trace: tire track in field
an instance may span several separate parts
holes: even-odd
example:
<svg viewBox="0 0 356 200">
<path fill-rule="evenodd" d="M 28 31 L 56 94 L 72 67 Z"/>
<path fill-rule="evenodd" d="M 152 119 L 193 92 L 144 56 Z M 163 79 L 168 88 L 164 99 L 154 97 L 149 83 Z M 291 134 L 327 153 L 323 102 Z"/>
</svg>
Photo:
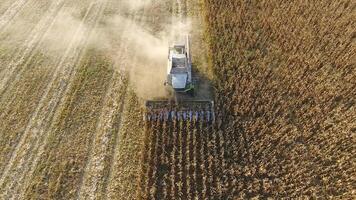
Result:
<svg viewBox="0 0 356 200">
<path fill-rule="evenodd" d="M 31 178 L 40 156 L 43 151 L 50 131 L 48 129 L 55 114 L 58 106 L 67 90 L 70 86 L 70 79 L 75 76 L 75 67 L 82 55 L 89 37 L 97 24 L 100 17 L 97 11 L 101 9 L 101 4 L 96 3 L 92 3 L 88 8 L 86 13 L 71 42 L 60 62 L 59 62 L 47 87 L 30 121 L 27 126 L 24 134 L 29 136 L 29 142 L 26 142 L 26 137 L 23 138 L 14 155 L 13 156 L 12 161 L 19 160 L 20 164 L 14 165 L 14 161 L 10 163 L 8 168 L 13 168 L 11 172 L 11 177 L 19 177 L 17 183 L 13 183 L 9 189 L 11 191 L 15 191 L 10 188 L 17 185 L 17 190 L 20 190 L 20 196 L 23 197 L 25 190 L 29 184 L 28 182 Z M 85 28 L 85 23 L 91 20 L 94 25 L 90 28 Z M 88 35 L 80 40 L 77 39 L 82 34 Z M 89 13 L 94 13 L 94 15 L 90 17 Z M 22 180 L 22 185 L 18 184 Z"/>
<path fill-rule="evenodd" d="M 183 20 L 184 17 L 186 17 L 182 15 L 184 14 L 183 11 L 183 5 L 182 0 L 176 0 L 178 7 L 177 5 L 177 10 L 178 18 L 180 21 L 181 23 Z"/>
<path fill-rule="evenodd" d="M 181 31 L 183 27 L 184 18 L 183 14 L 182 5 L 183 7 L 181 0 L 174 0 L 172 1 L 173 5 L 172 22 L 172 29 L 171 31 L 172 35 L 172 39 L 174 40 L 181 39 L 180 37 L 182 33 L 181 32 Z M 178 17 L 178 21 L 177 19 Z"/>
<path fill-rule="evenodd" d="M 113 132 L 118 130 L 122 116 L 123 110 L 125 103 L 125 98 L 127 90 L 127 82 L 121 79 L 123 75 L 117 72 L 114 72 L 111 84 L 105 98 L 105 102 L 103 107 L 95 133 L 92 150 L 90 150 L 89 155 L 88 162 L 84 171 L 82 183 L 78 188 L 79 194 L 77 199 L 95 199 L 101 196 L 103 188 L 99 187 L 105 182 L 105 171 L 106 167 L 105 162 L 108 152 L 111 138 L 113 137 Z M 114 126 L 116 122 L 119 126 Z"/>
<path fill-rule="evenodd" d="M 122 125 L 125 119 L 125 115 L 128 111 L 127 105 L 127 101 L 130 95 L 126 95 L 123 101 L 125 101 L 124 102 L 121 109 L 122 115 L 119 120 L 119 128 L 117 132 L 115 133 L 113 146 L 110 155 L 109 173 L 105 179 L 103 187 L 103 194 L 105 195 L 103 199 L 109 199 L 111 190 L 110 189 L 110 183 L 113 182 L 114 170 L 114 166 L 116 166 L 118 161 L 117 156 L 118 158 L 118 145 L 120 142 L 120 136 Z M 133 67 L 137 62 L 136 57 L 138 55 L 131 56 L 127 55 L 129 54 L 128 50 L 129 46 L 127 46 L 131 43 L 130 38 L 127 38 L 125 45 L 122 52 L 120 60 L 121 60 L 120 65 L 125 66 L 130 66 L 130 58 L 134 58 L 131 59 L 131 63 L 133 59 Z M 131 30 L 133 26 L 137 23 L 139 24 L 141 23 L 144 16 L 146 14 L 145 5 L 143 8 L 142 14 L 138 15 L 138 11 L 137 10 L 129 15 L 134 17 L 129 18 L 130 22 L 127 26 L 127 30 Z"/>
<path fill-rule="evenodd" d="M 2 3 L 0 5 L 0 17 L 11 7 L 14 2 L 12 1 L 14 0 L 2 0 Z"/>
<path fill-rule="evenodd" d="M 74 36 L 73 43 L 69 47 L 66 54 L 58 66 L 59 68 L 55 74 L 57 76 L 52 79 L 50 86 L 56 84 L 56 87 L 48 88 L 47 93 L 52 89 L 55 91 L 48 104 L 46 105 L 49 107 L 44 107 L 44 114 L 37 115 L 40 117 L 45 116 L 50 116 L 51 120 L 47 122 L 43 121 L 45 123 L 47 123 L 48 128 L 41 130 L 41 134 L 45 133 L 43 142 L 37 145 L 36 150 L 37 154 L 36 155 L 31 163 L 31 168 L 29 169 L 29 173 L 31 178 L 27 178 L 25 184 L 20 193 L 23 198 L 25 194 L 25 189 L 30 185 L 30 181 L 32 177 L 35 170 L 35 167 L 39 161 L 41 155 L 44 151 L 49 137 L 50 130 L 53 120 L 60 112 L 62 103 L 67 95 L 69 88 L 72 88 L 73 79 L 76 75 L 77 69 L 76 71 L 77 66 L 86 50 L 87 44 L 92 35 L 96 28 L 101 18 L 103 13 L 104 7 L 103 1 L 97 1 L 90 4 L 80 26 L 76 35 L 84 34 L 87 36 L 83 37 L 78 43 L 76 38 Z M 85 27 L 85 23 L 92 22 L 92 26 L 84 29 L 86 30 L 80 30 Z M 38 130 L 42 126 L 38 125 L 39 126 L 34 127 L 34 130 Z M 47 117 L 42 117 L 41 120 L 45 120 Z M 89 15 L 94 12 L 93 16 Z M 46 97 L 44 95 L 43 99 Z"/>
<path fill-rule="evenodd" d="M 60 0 L 60 1 L 50 4 L 44 14 L 39 21 L 33 28 L 30 32 L 29 35 L 18 49 L 17 52 L 12 55 L 12 59 L 9 64 L 6 65 L 6 68 L 0 71 L 0 97 L 4 93 L 5 87 L 8 87 L 7 83 L 12 84 L 11 80 L 14 78 L 15 74 L 14 72 L 22 65 L 26 66 L 32 57 L 35 49 L 47 33 L 52 24 L 51 24 L 54 19 L 57 15 L 63 1 L 64 0 Z"/>
<path fill-rule="evenodd" d="M 18 14 L 23 8 L 27 2 L 31 1 L 29 0 L 17 0 L 10 6 L 0 18 L 0 32 L 2 32 L 6 27 Z"/>
<path fill-rule="evenodd" d="M 113 78 L 105 98 L 105 102 L 100 115 L 92 144 L 89 150 L 87 163 L 83 173 L 81 183 L 78 188 L 78 195 L 77 199 L 94 199 L 101 195 L 104 188 L 99 187 L 105 185 L 105 169 L 109 166 L 105 166 L 105 159 L 108 155 L 110 140 L 113 137 L 115 142 L 116 140 L 117 135 L 113 132 L 118 132 L 121 124 L 127 91 L 128 84 L 124 74 L 114 72 Z M 123 41 L 123 37 L 120 37 L 119 41 L 120 45 L 119 49 L 127 49 L 128 44 Z M 119 57 L 124 59 L 126 51 L 120 51 Z M 127 31 L 128 21 L 124 21 L 126 22 L 123 26 L 123 32 Z"/>
<path fill-rule="evenodd" d="M 35 28 L 37 27 L 40 21 L 47 17 L 48 11 L 52 5 L 59 1 L 63 0 L 58 0 L 50 2 L 46 0 L 35 0 L 34 2 L 28 3 L 25 6 L 19 14 L 7 27 L 0 31 L 0 45 L 4 47 L 4 51 L 0 53 L 2 57 L 0 62 L 3 66 L 0 70 L 0 81 L 4 78 L 5 69 L 8 70 L 9 65 L 15 60 L 20 58 L 26 46 L 30 41 L 30 36 L 32 36 Z"/>
<path fill-rule="evenodd" d="M 132 99 L 134 95 L 133 91 L 128 88 L 128 93 L 125 99 L 125 104 L 123 110 L 122 118 L 120 124 L 120 128 L 118 132 L 116 132 L 116 140 L 112 148 L 109 173 L 104 184 L 104 192 L 103 190 L 104 198 L 101 199 L 135 199 L 137 190 L 131 190 L 127 191 L 126 188 L 132 189 L 132 185 L 136 185 L 138 176 L 137 178 L 138 173 L 133 174 L 132 170 L 137 172 L 139 167 L 138 165 L 129 165 L 135 169 L 129 168 L 125 168 L 126 163 L 121 160 L 121 158 L 125 160 L 129 158 L 120 152 L 121 149 L 130 148 L 124 145 L 130 145 L 128 144 L 123 144 L 123 146 L 120 146 L 121 143 L 125 143 L 125 140 L 120 141 L 126 134 L 126 138 L 131 137 L 130 134 L 140 134 L 140 130 L 136 131 L 129 125 L 136 124 L 129 120 L 133 119 L 127 116 L 132 116 L 132 109 L 136 109 L 132 107 Z M 137 123 L 141 118 L 140 114 L 139 117 L 133 116 Z M 137 110 L 134 110 L 134 115 L 138 113 Z M 139 106 L 136 103 L 135 106 Z M 128 181 L 128 177 L 130 178 Z"/>
<path fill-rule="evenodd" d="M 30 0 L 31 2 L 26 4 L 15 18 L 7 26 L 0 30 L 0 45 L 7 51 L 4 51 L 1 59 L 4 67 L 0 68 L 0 78 L 3 71 L 8 65 L 15 57 L 19 57 L 19 55 L 22 51 L 27 43 L 29 42 L 28 38 L 32 33 L 34 28 L 35 28 L 42 18 L 46 17 L 45 13 L 46 14 L 49 8 L 52 3 L 48 3 L 48 1 L 44 0 L 35 0 L 37 1 Z"/>
<path fill-rule="evenodd" d="M 123 194 L 127 191 L 122 191 L 125 187 L 123 182 L 120 182 L 121 178 L 125 179 L 126 178 L 121 176 L 123 175 L 119 175 L 118 168 L 123 164 L 119 159 L 119 150 L 120 146 L 116 145 L 120 143 L 120 134 L 124 134 L 122 132 L 122 128 L 120 128 L 120 130 L 117 134 L 117 140 L 113 146 L 113 152 L 111 157 L 113 158 L 111 162 L 110 167 L 108 178 L 107 177 L 108 180 L 106 184 L 104 192 L 106 195 L 104 199 L 111 199 L 115 197 L 117 198 L 118 190 L 120 194 Z M 145 5 L 142 6 L 143 11 L 137 11 L 133 14 L 129 15 L 135 17 L 131 20 L 137 23 L 138 27 L 144 24 L 143 18 L 147 15 L 148 6 L 150 6 L 151 5 L 149 1 L 145 1 Z M 127 109 L 126 103 L 123 111 L 124 115 L 123 114 L 124 119 L 121 119 L 121 124 L 125 124 L 129 122 L 125 117 L 125 113 L 130 112 Z M 137 53 L 132 56 L 131 60 L 133 60 L 133 64 L 125 64 L 123 65 L 134 66 L 138 63 L 137 57 L 138 57 Z M 129 58 L 127 58 L 123 60 L 130 63 Z M 138 12 L 143 12 L 139 15 L 135 14 Z M 129 198 L 125 196 L 125 197 L 121 196 L 121 198 Z M 140 186 L 138 184 L 137 190 Z M 128 38 L 129 41 L 132 38 Z M 128 54 L 123 54 L 126 55 Z"/>
<path fill-rule="evenodd" d="M 50 23 L 49 26 L 45 29 L 43 34 L 42 36 L 38 36 L 42 30 L 38 31 L 36 30 L 39 30 L 35 28 L 33 32 L 36 35 L 30 36 L 32 38 L 30 43 L 35 44 L 36 42 L 36 46 L 40 46 L 39 45 L 42 41 L 42 37 L 43 39 L 52 27 L 58 14 L 63 7 L 63 4 L 61 3 L 58 4 L 51 4 L 53 5 L 53 9 L 52 7 L 49 12 L 48 14 L 50 18 L 48 20 L 47 18 L 38 24 L 42 24 L 43 25 L 39 27 L 43 28 L 46 24 L 47 26 L 48 24 L 45 23 Z M 4 170 L 1 170 L 0 186 L 2 185 L 3 179 L 3 174 L 6 174 L 8 170 L 6 166 Z M 10 101 L 8 101 L 6 106 L 4 107 L 10 107 L 10 105 L 16 97 L 16 95 L 14 95 Z M 26 48 L 25 51 L 26 53 L 26 49 L 30 49 L 29 50 L 27 50 L 32 52 L 32 48 L 30 47 L 28 48 Z M 10 161 L 13 156 L 13 153 L 11 153 L 10 157 Z M 31 58 L 27 60 L 31 60 L 34 55 L 31 55 Z M 3 96 L 3 93 L 0 93 L 0 96 Z M 52 11 L 55 13 L 51 13 L 50 11 Z M 26 56 L 22 56 L 23 59 Z M 17 147 L 15 147 L 15 153 Z M 26 65 L 30 62 L 28 61 Z M 33 46 L 31 45 L 26 45 L 29 46 Z M 15 60 L 17 59 L 16 57 Z M 6 113 L 1 113 L 4 114 Z"/>
<path fill-rule="evenodd" d="M 45 15 L 34 28 L 31 32 L 23 47 L 7 66 L 4 70 L 1 71 L 0 76 L 0 96 L 3 96 L 4 93 L 9 86 L 18 81 L 26 67 L 34 56 L 34 52 L 35 53 L 39 45 L 47 35 L 49 31 L 53 26 L 56 18 L 57 18 L 60 11 L 64 5 L 64 0 L 61 0 L 51 4 Z"/>
<path fill-rule="evenodd" d="M 31 133 L 30 135 L 31 128 L 32 128 L 29 124 L 33 124 L 32 123 L 36 117 L 41 116 L 37 113 L 39 113 L 41 108 L 42 108 L 42 104 L 45 97 L 47 96 L 49 87 L 53 84 L 48 84 L 47 89 L 46 91 L 45 89 L 45 93 L 39 102 L 39 104 L 36 109 L 29 122 L 29 123 L 26 127 L 24 134 L 11 157 L 10 161 L 7 167 L 8 168 L 3 171 L 5 171 L 3 176 L 1 177 L 0 182 L 0 186 L 2 186 L 2 184 L 9 170 L 14 164 L 15 159 L 19 156 L 21 159 L 21 161 L 27 157 L 27 155 L 19 155 L 19 153 L 31 153 L 30 149 L 25 151 L 24 150 L 20 148 L 30 148 L 31 146 L 30 147 L 26 146 L 28 144 L 26 140 L 28 136 L 32 136 L 28 139 L 38 139 L 37 136 L 38 131 L 34 130 L 32 135 Z M 63 63 L 64 61 L 67 57 L 69 53 L 68 48 L 60 63 Z M 58 64 L 57 67 L 61 66 L 61 64 Z M 81 28 L 78 28 L 77 34 L 80 29 Z M 19 167 L 19 165 L 15 165 L 15 167 Z"/>
</svg>

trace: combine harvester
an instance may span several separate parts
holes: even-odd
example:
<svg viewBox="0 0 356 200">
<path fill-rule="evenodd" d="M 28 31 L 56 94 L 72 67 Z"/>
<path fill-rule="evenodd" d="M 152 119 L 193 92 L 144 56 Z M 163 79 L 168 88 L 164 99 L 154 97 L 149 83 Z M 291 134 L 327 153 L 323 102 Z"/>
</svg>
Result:
<svg viewBox="0 0 356 200">
<path fill-rule="evenodd" d="M 144 121 L 174 121 L 178 120 L 197 121 L 206 121 L 211 122 L 215 121 L 214 104 L 213 100 L 204 99 L 200 99 L 195 94 L 197 86 L 197 80 L 192 75 L 192 67 L 189 36 L 186 36 L 185 43 L 180 43 L 172 45 L 169 49 L 167 71 L 167 76 L 164 84 L 169 92 L 171 97 L 169 99 L 161 100 L 154 100 L 146 101 L 146 112 L 144 116 Z"/>
</svg>

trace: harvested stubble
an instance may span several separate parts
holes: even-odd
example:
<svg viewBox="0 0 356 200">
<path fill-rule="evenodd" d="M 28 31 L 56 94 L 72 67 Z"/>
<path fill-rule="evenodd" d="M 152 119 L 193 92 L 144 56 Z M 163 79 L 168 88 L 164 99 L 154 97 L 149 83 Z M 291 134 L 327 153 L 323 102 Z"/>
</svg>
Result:
<svg viewBox="0 0 356 200">
<path fill-rule="evenodd" d="M 81 179 L 88 155 L 88 152 L 91 147 L 95 129 L 102 106 L 103 99 L 105 96 L 108 85 L 112 76 L 112 70 L 109 63 L 106 61 L 105 57 L 96 52 L 89 51 L 83 60 L 78 70 L 78 74 L 75 78 L 69 92 L 66 97 L 62 108 L 52 127 L 44 153 L 42 154 L 33 176 L 31 185 L 27 189 L 26 198 L 34 199 L 43 198 L 68 199 L 76 197 L 77 190 L 81 183 Z"/>
</svg>

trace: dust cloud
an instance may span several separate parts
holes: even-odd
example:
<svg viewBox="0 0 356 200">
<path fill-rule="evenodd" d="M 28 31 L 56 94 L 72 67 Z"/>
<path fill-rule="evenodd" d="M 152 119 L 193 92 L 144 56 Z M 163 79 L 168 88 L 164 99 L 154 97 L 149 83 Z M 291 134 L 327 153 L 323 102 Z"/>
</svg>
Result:
<svg viewBox="0 0 356 200">
<path fill-rule="evenodd" d="M 177 17 L 172 17 L 164 24 L 160 24 L 161 31 L 152 32 L 150 28 L 151 24 L 131 19 L 122 15 L 115 15 L 105 19 L 105 26 L 101 27 L 104 36 L 98 39 L 102 41 L 95 43 L 103 46 L 107 46 L 110 50 L 117 70 L 128 72 L 130 78 L 130 82 L 135 89 L 138 96 L 143 99 L 150 99 L 166 97 L 168 94 L 164 86 L 164 82 L 166 78 L 167 68 L 168 46 L 174 42 L 185 42 L 185 35 L 190 33 L 191 27 L 191 21 L 187 20 L 183 21 Z M 130 5 L 132 9 L 141 9 L 143 5 L 142 1 L 137 0 L 132 2 Z"/>
<path fill-rule="evenodd" d="M 152 0 L 131 0 L 123 2 L 128 8 L 128 9 L 133 10 L 139 10 L 143 8 L 147 5 L 151 5 L 152 4 Z"/>
<path fill-rule="evenodd" d="M 90 48 L 94 48 L 105 52 L 112 61 L 115 70 L 129 74 L 130 78 L 130 82 L 135 89 L 139 97 L 146 99 L 165 97 L 167 94 L 163 85 L 166 77 L 166 68 L 167 64 L 168 48 L 170 44 L 178 40 L 182 41 L 184 35 L 189 33 L 191 29 L 191 24 L 190 20 L 185 19 L 184 22 L 177 16 L 173 16 L 166 7 L 166 14 L 170 15 L 170 19 L 161 21 L 149 20 L 152 14 L 148 12 L 142 15 L 143 10 L 157 5 L 161 1 L 163 6 L 167 6 L 163 0 L 156 1 L 148 0 L 132 0 L 128 1 L 111 2 L 113 13 L 108 13 L 105 12 L 91 37 L 87 38 L 91 30 L 93 25 L 87 24 L 83 19 L 87 13 L 89 4 L 82 8 L 62 9 L 53 20 L 45 34 L 41 40 L 41 44 L 38 50 L 53 57 L 61 55 L 59 52 L 66 51 L 70 45 L 87 45 L 89 44 L 81 42 L 88 39 Z M 7 34 L 12 39 L 16 38 L 15 35 L 27 34 L 31 31 L 25 32 L 23 28 L 23 24 L 28 24 L 35 23 L 23 18 L 24 21 L 18 20 L 19 28 L 12 24 L 13 28 L 7 30 Z M 50 18 L 50 16 L 44 16 L 33 28 L 39 32 L 48 27 L 44 26 Z M 151 28 L 155 23 L 159 23 L 160 29 L 155 31 Z M 50 7 L 59 6 L 55 3 L 51 3 Z M 37 38 L 35 30 L 32 38 Z M 142 14 L 141 18 L 134 16 Z M 80 46 L 75 47 L 80 49 Z"/>
<path fill-rule="evenodd" d="M 94 42 L 97 44 L 103 45 L 109 48 L 116 70 L 123 71 L 129 74 L 130 78 L 130 82 L 135 89 L 139 97 L 147 99 L 166 95 L 163 85 L 165 79 L 167 56 L 169 41 L 169 37 L 167 33 L 163 32 L 154 34 L 145 29 L 143 26 L 132 20 L 121 16 L 115 16 L 106 20 L 106 26 L 102 28 L 103 37 L 100 38 L 101 42 Z"/>
<path fill-rule="evenodd" d="M 54 23 L 52 27 L 43 39 L 44 47 L 41 49 L 47 52 L 52 52 L 55 54 L 60 51 L 64 51 L 70 46 L 68 45 L 78 44 L 86 38 L 88 34 L 89 28 L 88 26 L 82 23 L 82 21 L 77 18 L 72 13 L 65 11 L 61 11 L 56 19 L 56 23 Z"/>
<path fill-rule="evenodd" d="M 131 81 L 134 85 L 136 87 L 137 93 L 140 97 L 147 99 L 158 98 L 167 96 L 167 92 L 164 86 L 164 82 L 166 78 L 167 70 L 168 46 L 175 42 L 185 43 L 185 34 L 189 34 L 190 25 L 180 22 L 174 26 L 171 24 L 166 24 L 161 33 L 153 33 L 149 32 L 139 25 L 135 23 L 122 35 L 132 42 L 130 46 L 136 54 L 136 62 L 129 65 L 129 69 Z"/>
</svg>

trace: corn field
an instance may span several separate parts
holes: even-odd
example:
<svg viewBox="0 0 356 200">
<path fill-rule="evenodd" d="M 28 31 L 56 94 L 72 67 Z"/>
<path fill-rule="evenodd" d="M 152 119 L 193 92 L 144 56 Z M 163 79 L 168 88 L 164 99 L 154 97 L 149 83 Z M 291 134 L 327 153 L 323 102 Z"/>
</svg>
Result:
<svg viewBox="0 0 356 200">
<path fill-rule="evenodd" d="M 140 199 L 201 199 L 320 198 L 324 199 L 333 198 L 352 199 L 354 189 L 355 165 L 355 108 L 356 84 L 355 61 L 355 1 L 228 1 L 206 0 L 203 3 L 206 35 L 209 45 L 210 64 L 214 75 L 216 91 L 216 123 L 210 125 L 199 122 L 170 122 L 149 123 L 146 128 L 146 134 L 140 195 Z"/>
</svg>

